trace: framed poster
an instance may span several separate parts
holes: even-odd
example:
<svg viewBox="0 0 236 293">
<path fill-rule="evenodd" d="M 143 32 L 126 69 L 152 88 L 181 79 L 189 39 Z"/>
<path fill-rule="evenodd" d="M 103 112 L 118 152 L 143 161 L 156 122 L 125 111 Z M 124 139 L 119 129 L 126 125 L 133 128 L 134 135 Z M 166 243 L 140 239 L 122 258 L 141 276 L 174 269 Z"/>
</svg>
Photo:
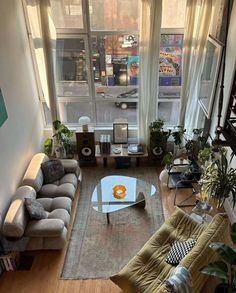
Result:
<svg viewBox="0 0 236 293">
<path fill-rule="evenodd" d="M 0 128 L 3 125 L 6 120 L 7 120 L 8 116 L 4 101 L 3 95 L 0 87 Z"/>
<path fill-rule="evenodd" d="M 113 126 L 113 143 L 116 144 L 127 144 L 128 142 L 128 123 L 114 123 Z"/>
<path fill-rule="evenodd" d="M 220 42 L 214 39 L 209 35 L 206 48 L 206 53 L 202 72 L 200 80 L 200 87 L 198 101 L 204 113 L 208 119 L 210 119 L 216 90 L 216 86 L 219 74 L 219 72 L 223 46 Z"/>
</svg>

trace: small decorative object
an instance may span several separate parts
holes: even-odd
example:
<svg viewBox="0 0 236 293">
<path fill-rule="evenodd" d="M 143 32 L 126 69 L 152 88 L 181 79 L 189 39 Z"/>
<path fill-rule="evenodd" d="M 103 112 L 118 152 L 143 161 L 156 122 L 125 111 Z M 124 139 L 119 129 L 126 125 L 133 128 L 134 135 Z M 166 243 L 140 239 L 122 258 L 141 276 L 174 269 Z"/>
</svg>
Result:
<svg viewBox="0 0 236 293">
<path fill-rule="evenodd" d="M 79 125 L 83 126 L 82 127 L 83 132 L 88 132 L 88 127 L 91 121 L 89 117 L 87 116 L 81 116 L 78 121 Z"/>
<path fill-rule="evenodd" d="M 225 292 L 235 292 L 236 288 L 236 277 L 235 273 L 236 267 L 236 252 L 234 247 L 231 247 L 223 243 L 219 242 L 213 242 L 208 246 L 213 250 L 221 257 L 221 260 L 216 261 L 212 262 L 205 266 L 200 269 L 200 272 L 218 278 L 222 283 L 218 285 L 215 291 L 216 293 Z M 231 239 L 234 244 L 236 244 L 236 222 L 231 227 Z"/>
<path fill-rule="evenodd" d="M 114 197 L 118 199 L 122 199 L 126 196 L 126 192 L 127 190 L 125 186 L 123 185 L 117 185 L 113 187 L 113 193 Z"/>
<path fill-rule="evenodd" d="M 113 126 L 113 143 L 116 144 L 127 144 L 128 142 L 128 123 L 114 123 Z"/>
</svg>

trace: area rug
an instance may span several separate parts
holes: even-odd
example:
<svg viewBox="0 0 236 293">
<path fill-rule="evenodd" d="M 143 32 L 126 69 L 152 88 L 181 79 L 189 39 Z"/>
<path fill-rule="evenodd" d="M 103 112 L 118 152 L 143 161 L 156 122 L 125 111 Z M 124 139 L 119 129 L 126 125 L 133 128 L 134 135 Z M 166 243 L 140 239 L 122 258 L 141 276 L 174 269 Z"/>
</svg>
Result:
<svg viewBox="0 0 236 293">
<path fill-rule="evenodd" d="M 62 279 L 107 279 L 113 274 L 119 271 L 142 247 L 149 238 L 160 227 L 164 220 L 161 199 L 158 193 L 158 188 L 157 184 L 158 180 L 156 169 L 155 167 L 140 167 L 136 168 L 121 169 L 101 168 L 83 168 L 80 194 L 75 218 L 61 276 Z M 106 214 L 99 213 L 94 210 L 91 205 L 91 198 L 94 188 L 103 176 L 115 175 L 132 176 L 152 184 L 156 187 L 157 191 L 152 197 L 146 197 L 146 207 L 143 209 L 136 207 L 130 207 L 114 212 L 110 214 L 110 224 L 107 224 Z"/>
</svg>

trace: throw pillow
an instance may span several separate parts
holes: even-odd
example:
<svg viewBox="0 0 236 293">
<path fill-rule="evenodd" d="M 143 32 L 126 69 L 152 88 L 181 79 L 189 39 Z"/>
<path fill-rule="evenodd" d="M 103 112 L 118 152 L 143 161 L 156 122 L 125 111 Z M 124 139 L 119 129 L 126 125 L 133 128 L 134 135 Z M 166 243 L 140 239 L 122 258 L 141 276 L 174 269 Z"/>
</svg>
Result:
<svg viewBox="0 0 236 293">
<path fill-rule="evenodd" d="M 168 292 L 177 293 L 192 293 L 192 280 L 190 272 L 184 266 L 178 265 L 180 266 L 177 266 L 172 275 L 167 279 L 164 282 L 168 288 Z"/>
<path fill-rule="evenodd" d="M 54 182 L 62 178 L 65 173 L 63 164 L 62 163 L 60 160 L 50 160 L 41 164 L 42 172 L 43 170 L 44 179 L 44 183 L 46 183 L 46 184 Z"/>
<path fill-rule="evenodd" d="M 34 199 L 29 198 L 25 198 L 25 205 L 31 219 L 34 220 L 38 220 L 47 218 L 47 214 L 44 209 L 43 205 L 36 200 Z"/>
<path fill-rule="evenodd" d="M 181 241 L 175 240 L 172 245 L 170 251 L 167 256 L 165 260 L 168 263 L 174 265 L 178 265 L 179 263 L 182 259 L 193 247 L 196 243 L 196 240 L 192 239 L 190 239 L 186 241 Z"/>
</svg>

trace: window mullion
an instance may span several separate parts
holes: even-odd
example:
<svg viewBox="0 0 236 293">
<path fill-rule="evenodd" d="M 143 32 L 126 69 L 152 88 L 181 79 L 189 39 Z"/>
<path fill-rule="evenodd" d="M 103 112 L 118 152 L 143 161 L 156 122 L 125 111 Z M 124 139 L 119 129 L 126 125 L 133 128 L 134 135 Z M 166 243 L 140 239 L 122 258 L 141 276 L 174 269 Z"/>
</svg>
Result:
<svg viewBox="0 0 236 293">
<path fill-rule="evenodd" d="M 82 3 L 83 11 L 86 16 L 86 18 L 84 15 L 85 27 L 87 32 L 87 36 L 85 39 L 85 51 L 87 52 L 86 56 L 87 72 L 88 79 L 89 91 L 90 98 L 92 101 L 92 109 L 93 117 L 96 124 L 97 122 L 96 110 L 95 103 L 95 90 L 94 77 L 92 59 L 92 54 L 91 35 L 90 26 L 89 9 L 89 5 L 88 1 L 84 0 L 82 0 Z"/>
</svg>

